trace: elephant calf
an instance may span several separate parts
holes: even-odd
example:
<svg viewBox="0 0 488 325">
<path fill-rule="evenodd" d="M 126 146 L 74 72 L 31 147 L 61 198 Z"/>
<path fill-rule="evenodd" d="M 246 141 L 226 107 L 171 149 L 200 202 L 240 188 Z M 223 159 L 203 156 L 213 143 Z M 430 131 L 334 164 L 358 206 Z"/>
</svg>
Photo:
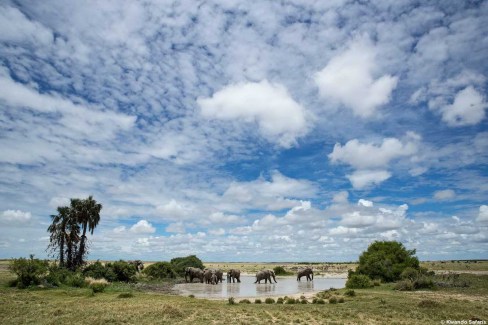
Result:
<svg viewBox="0 0 488 325">
<path fill-rule="evenodd" d="M 210 284 L 217 284 L 219 280 L 218 279 L 217 273 L 216 270 L 212 269 L 205 269 L 204 271 L 204 275 L 205 283 Z"/>
<path fill-rule="evenodd" d="M 301 277 L 306 276 L 307 281 L 313 281 L 313 271 L 311 268 L 307 267 L 307 268 L 300 270 L 297 273 L 297 281 L 300 281 Z"/>
</svg>

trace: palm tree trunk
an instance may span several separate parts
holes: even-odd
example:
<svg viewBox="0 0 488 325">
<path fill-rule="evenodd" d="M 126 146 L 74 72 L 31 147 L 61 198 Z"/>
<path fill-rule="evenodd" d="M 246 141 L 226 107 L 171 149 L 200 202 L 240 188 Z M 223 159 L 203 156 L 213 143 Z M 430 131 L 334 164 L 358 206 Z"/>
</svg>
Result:
<svg viewBox="0 0 488 325">
<path fill-rule="evenodd" d="M 83 223 L 83 233 L 81 238 L 80 245 L 76 261 L 77 266 L 81 266 L 83 262 L 83 257 L 85 249 L 86 239 L 86 238 L 87 222 Z"/>
<path fill-rule="evenodd" d="M 63 228 L 60 243 L 60 252 L 59 256 L 60 262 L 60 266 L 63 267 L 64 265 L 64 244 L 65 240 L 64 235 L 64 230 Z"/>
</svg>

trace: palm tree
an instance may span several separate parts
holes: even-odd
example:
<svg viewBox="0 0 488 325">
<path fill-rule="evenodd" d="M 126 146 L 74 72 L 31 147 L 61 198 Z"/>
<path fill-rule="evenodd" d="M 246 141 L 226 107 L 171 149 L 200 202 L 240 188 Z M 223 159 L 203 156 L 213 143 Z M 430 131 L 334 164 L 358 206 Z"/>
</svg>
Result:
<svg viewBox="0 0 488 325">
<path fill-rule="evenodd" d="M 98 224 L 100 220 L 100 212 L 103 206 L 95 201 L 91 195 L 86 200 L 71 199 L 72 209 L 74 205 L 77 222 L 81 225 L 82 230 L 82 234 L 78 252 L 77 253 L 76 262 L 77 266 L 83 265 L 83 257 L 86 252 L 86 233 L 88 229 L 92 235 L 94 230 Z"/>
<path fill-rule="evenodd" d="M 55 252 L 59 248 L 59 262 L 60 266 L 64 266 L 65 262 L 65 253 L 66 231 L 66 225 L 70 216 L 70 207 L 57 207 L 58 215 L 51 215 L 52 221 L 51 225 L 48 228 L 48 232 L 50 232 L 50 242 L 49 247 Z"/>
</svg>

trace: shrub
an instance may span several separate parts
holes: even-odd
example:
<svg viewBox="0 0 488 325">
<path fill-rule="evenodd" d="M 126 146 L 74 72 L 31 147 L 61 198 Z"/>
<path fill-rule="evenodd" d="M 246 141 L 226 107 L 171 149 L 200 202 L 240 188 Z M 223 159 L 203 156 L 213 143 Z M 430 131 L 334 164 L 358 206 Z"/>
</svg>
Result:
<svg viewBox="0 0 488 325">
<path fill-rule="evenodd" d="M 432 279 L 432 278 L 425 276 L 419 276 L 414 282 L 413 284 L 415 289 L 430 289 L 434 288 L 434 283 Z"/>
<path fill-rule="evenodd" d="M 280 297 L 279 297 L 276 302 L 278 304 L 283 304 L 284 303 L 284 299 Z"/>
<path fill-rule="evenodd" d="M 401 279 L 408 279 L 412 281 L 416 280 L 418 278 L 419 274 L 419 270 L 415 269 L 411 267 L 408 267 L 404 269 L 400 276 Z"/>
<path fill-rule="evenodd" d="M 25 288 L 32 285 L 39 285 L 44 278 L 48 272 L 49 263 L 47 260 L 43 260 L 35 259 L 34 255 L 30 255 L 30 259 L 21 258 L 12 260 L 9 266 L 9 270 L 17 275 L 17 278 L 14 283 L 18 288 Z"/>
<path fill-rule="evenodd" d="M 315 297 L 315 298 L 312 299 L 312 304 L 316 304 L 318 300 L 319 299 Z"/>
<path fill-rule="evenodd" d="M 85 284 L 90 288 L 91 288 L 94 293 L 96 293 L 103 292 L 105 289 L 109 284 L 109 282 L 107 280 L 103 279 L 95 279 L 90 277 L 86 277 L 88 278 L 85 278 Z"/>
<path fill-rule="evenodd" d="M 265 299 L 265 303 L 268 304 L 274 304 L 275 302 L 276 301 L 272 298 L 269 298 L 269 297 Z"/>
<path fill-rule="evenodd" d="M 329 299 L 329 303 L 332 304 L 337 304 L 338 300 L 337 297 L 332 297 Z"/>
<path fill-rule="evenodd" d="M 250 304 L 251 303 L 250 300 L 246 299 L 242 299 L 244 300 L 240 300 L 239 303 L 246 304 Z"/>
<path fill-rule="evenodd" d="M 228 303 L 229 305 L 233 305 L 236 304 L 235 301 L 234 297 L 229 297 L 228 299 Z"/>
<path fill-rule="evenodd" d="M 261 304 L 262 303 L 261 299 L 255 299 L 254 303 L 257 304 Z"/>
<path fill-rule="evenodd" d="M 96 262 L 85 267 L 82 272 L 83 273 L 85 277 L 90 277 L 96 279 L 100 279 L 104 278 L 108 280 L 107 277 L 107 271 L 110 269 L 106 267 L 98 260 Z"/>
<path fill-rule="evenodd" d="M 136 276 L 137 271 L 135 266 L 134 265 L 122 260 L 121 260 L 111 263 L 107 263 L 106 267 L 112 271 L 116 278 L 112 280 L 114 281 L 129 282 L 135 282 Z M 108 269 L 106 275 L 110 272 Z M 110 282 L 110 279 L 106 279 L 109 280 Z"/>
<path fill-rule="evenodd" d="M 175 278 L 176 278 L 177 274 L 173 268 L 173 264 L 166 262 L 158 262 L 146 267 L 143 271 L 143 273 L 147 275 L 149 277 L 154 279 Z"/>
<path fill-rule="evenodd" d="M 306 304 L 309 302 L 305 299 L 301 299 L 300 302 L 302 304 Z"/>
<path fill-rule="evenodd" d="M 273 272 L 274 271 L 276 275 L 289 275 L 292 273 L 287 271 L 284 269 L 285 268 L 281 266 L 277 266 L 273 268 Z"/>
<path fill-rule="evenodd" d="M 350 289 L 348 290 L 346 290 L 344 294 L 346 296 L 352 297 L 356 296 L 356 294 L 354 290 Z"/>
<path fill-rule="evenodd" d="M 295 304 L 295 302 L 296 302 L 294 298 L 287 298 L 285 303 L 288 304 Z"/>
<path fill-rule="evenodd" d="M 195 295 L 191 294 L 187 297 L 191 298 L 195 298 Z"/>
<path fill-rule="evenodd" d="M 401 274 L 406 268 L 410 267 L 417 270 L 419 269 L 419 262 L 417 257 L 415 257 L 415 250 L 407 250 L 402 243 L 394 241 L 376 241 L 370 245 L 366 251 L 362 253 L 359 259 L 359 264 L 355 273 L 366 275 L 373 279 L 380 279 L 386 282 L 391 282 L 399 280 Z"/>
<path fill-rule="evenodd" d="M 346 288 L 352 289 L 356 289 L 369 288 L 373 286 L 373 284 L 371 280 L 367 275 L 357 274 L 352 274 L 348 279 L 346 283 Z"/>
<path fill-rule="evenodd" d="M 67 269 L 62 267 L 60 267 L 56 264 L 53 264 L 49 266 L 49 272 L 47 276 L 45 278 L 46 283 L 52 286 L 60 287 L 63 284 L 67 284 L 68 280 L 73 273 Z"/>
<path fill-rule="evenodd" d="M 193 267 L 203 269 L 205 268 L 202 261 L 195 255 L 188 255 L 190 256 L 173 258 L 170 262 L 172 266 L 172 269 L 180 276 L 184 276 L 186 267 Z"/>
<path fill-rule="evenodd" d="M 414 285 L 412 281 L 407 279 L 397 282 L 394 288 L 395 290 L 404 291 L 410 291 L 414 290 Z"/>
<path fill-rule="evenodd" d="M 85 280 L 82 274 L 80 273 L 71 273 L 66 280 L 66 285 L 70 286 L 75 287 L 81 288 L 85 286 Z"/>
<path fill-rule="evenodd" d="M 320 298 L 316 300 L 318 301 L 315 303 L 320 304 L 325 304 L 325 300 Z"/>
<path fill-rule="evenodd" d="M 381 285 L 381 281 L 379 280 L 373 280 L 373 285 L 376 286 L 380 286 Z"/>
<path fill-rule="evenodd" d="M 338 303 L 344 303 L 345 301 L 346 300 L 342 297 L 341 296 L 338 300 Z"/>
</svg>

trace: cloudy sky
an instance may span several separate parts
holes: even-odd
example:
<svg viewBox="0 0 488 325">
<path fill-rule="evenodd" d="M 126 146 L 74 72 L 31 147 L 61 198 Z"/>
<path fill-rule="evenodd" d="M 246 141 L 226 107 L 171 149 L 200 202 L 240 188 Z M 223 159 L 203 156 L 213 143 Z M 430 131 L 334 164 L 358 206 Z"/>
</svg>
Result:
<svg viewBox="0 0 488 325">
<path fill-rule="evenodd" d="M 0 258 L 34 255 L 46 257 L 50 215 L 72 198 L 92 196 L 103 205 L 100 224 L 91 238 L 91 258 L 164 260 L 193 253 L 208 261 L 353 261 L 373 240 L 399 240 L 424 259 L 488 258 L 488 98 L 488 1 L 435 1 L 381 0 L 368 5 L 360 1 L 237 1 L 68 1 L 0 0 Z"/>
</svg>

